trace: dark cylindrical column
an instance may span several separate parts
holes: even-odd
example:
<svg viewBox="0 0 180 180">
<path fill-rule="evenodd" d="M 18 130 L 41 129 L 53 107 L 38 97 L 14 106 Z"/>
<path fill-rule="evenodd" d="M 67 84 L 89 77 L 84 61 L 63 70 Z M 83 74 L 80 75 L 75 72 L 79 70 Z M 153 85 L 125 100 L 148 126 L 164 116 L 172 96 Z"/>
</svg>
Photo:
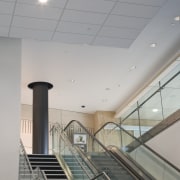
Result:
<svg viewBox="0 0 180 180">
<path fill-rule="evenodd" d="M 29 88 L 33 89 L 33 132 L 32 137 L 33 135 L 32 149 L 33 147 L 32 153 L 35 154 L 48 154 L 49 145 L 48 144 L 49 139 L 48 136 L 48 130 L 49 132 L 48 123 L 48 89 L 50 89 L 54 86 L 52 84 L 45 82 L 33 82 L 28 85 Z"/>
</svg>

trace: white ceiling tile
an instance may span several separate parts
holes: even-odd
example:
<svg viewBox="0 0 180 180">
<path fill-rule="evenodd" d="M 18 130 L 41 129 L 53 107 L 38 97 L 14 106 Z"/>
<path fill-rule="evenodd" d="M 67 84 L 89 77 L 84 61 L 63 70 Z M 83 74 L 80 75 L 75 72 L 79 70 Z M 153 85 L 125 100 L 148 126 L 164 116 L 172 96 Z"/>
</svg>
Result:
<svg viewBox="0 0 180 180">
<path fill-rule="evenodd" d="M 110 12 L 113 7 L 114 3 L 115 2 L 110 1 L 100 0 L 69 0 L 69 1 L 66 8 L 69 9 L 80 10 L 84 11 L 88 11 L 97 12 L 106 13 Z"/>
<path fill-rule="evenodd" d="M 62 33 L 56 32 L 53 39 L 55 41 L 59 41 L 65 43 L 70 43 L 85 44 L 89 44 L 92 40 L 93 36 L 83 35 L 76 34 L 66 33 Z"/>
<path fill-rule="evenodd" d="M 158 12 L 159 8 L 160 7 L 156 7 L 144 5 L 135 4 L 121 3 L 117 3 L 116 7 L 113 9 L 112 14 L 114 14 L 128 16 L 140 17 L 147 18 L 151 18 Z"/>
<path fill-rule="evenodd" d="M 0 36 L 8 36 L 9 28 L 7 27 L 1 27 L 0 25 Z"/>
<path fill-rule="evenodd" d="M 63 13 L 62 20 L 65 21 L 75 22 L 84 23 L 97 24 L 101 24 L 105 21 L 106 15 L 106 14 L 91 13 L 89 12 L 76 11 L 72 10 L 65 10 L 64 15 Z"/>
<path fill-rule="evenodd" d="M 13 12 L 14 6 L 15 3 L 9 2 L 0 1 L 0 14 L 11 14 Z"/>
<path fill-rule="evenodd" d="M 148 24 L 149 20 L 149 19 L 140 18 L 130 17 L 121 16 L 115 15 L 110 15 L 106 21 L 105 25 L 113 26 L 118 27 L 132 28 L 137 29 L 141 29 L 143 28 Z"/>
<path fill-rule="evenodd" d="M 0 13 L 0 26 L 9 26 L 11 22 L 11 17 L 12 19 L 11 15 L 1 15 Z"/>
<path fill-rule="evenodd" d="M 46 4 L 42 5 L 37 1 L 39 0 L 18 0 L 18 3 L 33 4 L 33 5 L 44 6 L 48 6 L 55 7 L 64 8 L 65 4 L 66 4 L 67 0 L 51 0 Z"/>
<path fill-rule="evenodd" d="M 103 27 L 99 33 L 98 32 L 98 36 L 116 37 L 120 38 L 135 39 L 138 35 L 140 32 L 139 30 L 133 29 L 122 28 L 108 27 Z"/>
<path fill-rule="evenodd" d="M 87 24 L 79 23 L 65 22 L 61 21 L 63 22 L 60 22 L 59 27 L 58 25 L 57 31 L 61 32 L 76 33 L 80 34 L 95 35 L 99 29 L 101 27 L 98 25 Z"/>
<path fill-rule="evenodd" d="M 53 20 L 49 20 L 39 19 L 33 18 L 21 17 L 15 16 L 13 20 L 12 26 L 27 28 L 33 29 L 46 30 L 54 30 L 56 26 L 57 22 Z"/>
<path fill-rule="evenodd" d="M 149 5 L 154 6 L 161 6 L 166 2 L 168 1 L 166 0 L 117 0 L 120 2 L 130 3 L 137 4 Z"/>
<path fill-rule="evenodd" d="M 41 6 L 43 7 L 38 6 L 23 4 L 17 4 L 15 12 L 15 15 L 30 17 L 42 18 L 53 19 L 58 20 L 62 11 L 62 9 L 56 8 L 51 8 L 47 6 Z"/>
<path fill-rule="evenodd" d="M 11 37 L 15 37 L 31 39 L 42 40 L 50 40 L 52 36 L 53 32 L 51 31 L 46 31 L 34 30 L 30 29 L 18 28 L 13 27 L 12 29 L 11 27 L 10 36 Z"/>
<path fill-rule="evenodd" d="M 123 48 L 129 48 L 133 41 L 134 40 L 125 39 L 113 38 L 101 37 L 97 37 L 93 44 L 93 45 L 108 46 Z"/>
</svg>

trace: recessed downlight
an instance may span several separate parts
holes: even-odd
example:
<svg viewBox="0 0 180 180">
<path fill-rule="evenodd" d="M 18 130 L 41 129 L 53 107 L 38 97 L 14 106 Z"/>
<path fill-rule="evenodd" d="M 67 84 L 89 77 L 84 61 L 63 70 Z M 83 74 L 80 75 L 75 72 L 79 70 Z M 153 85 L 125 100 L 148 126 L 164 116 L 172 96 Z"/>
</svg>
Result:
<svg viewBox="0 0 180 180">
<path fill-rule="evenodd" d="M 160 111 L 156 108 L 152 109 L 152 112 L 156 112 Z"/>
<path fill-rule="evenodd" d="M 81 108 L 86 108 L 86 106 L 84 105 L 82 105 Z"/>
<path fill-rule="evenodd" d="M 40 4 L 46 4 L 48 1 L 49 0 L 38 0 Z"/>
<path fill-rule="evenodd" d="M 112 90 L 109 88 L 105 88 L 106 91 Z"/>
<path fill-rule="evenodd" d="M 130 67 L 129 70 L 130 71 L 132 71 L 136 69 L 136 66 L 134 65 Z"/>
<path fill-rule="evenodd" d="M 73 79 L 70 80 L 71 83 L 75 83 L 76 81 Z"/>
<path fill-rule="evenodd" d="M 175 21 L 180 21 L 180 16 L 177 16 L 175 17 L 174 18 Z"/>
<path fill-rule="evenodd" d="M 157 43 L 152 43 L 151 42 L 150 47 L 153 48 L 157 47 Z"/>
</svg>

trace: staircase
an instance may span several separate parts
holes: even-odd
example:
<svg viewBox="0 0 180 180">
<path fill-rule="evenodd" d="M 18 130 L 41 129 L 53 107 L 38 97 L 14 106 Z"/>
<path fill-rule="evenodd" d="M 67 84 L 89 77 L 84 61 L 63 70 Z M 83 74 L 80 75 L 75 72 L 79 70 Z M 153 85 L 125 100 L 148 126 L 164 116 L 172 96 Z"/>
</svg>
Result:
<svg viewBox="0 0 180 180">
<path fill-rule="evenodd" d="M 28 156 L 30 163 L 32 167 L 32 169 L 36 169 L 38 167 L 44 172 L 48 180 L 67 180 L 67 178 L 63 170 L 59 164 L 59 163 L 54 155 L 49 155 L 33 154 L 29 154 Z"/>
<path fill-rule="evenodd" d="M 89 176 L 93 177 L 93 175 L 90 170 L 84 162 L 80 157 L 76 157 L 79 159 L 77 160 L 74 156 L 70 155 L 63 155 L 63 158 L 66 163 L 71 171 L 72 174 L 74 179 L 77 180 L 87 180 L 91 179 L 87 176 L 88 173 Z M 87 172 L 87 174 L 86 173 L 84 172 Z M 81 166 L 80 164 L 81 162 Z M 82 167 L 83 165 L 83 169 Z"/>
<path fill-rule="evenodd" d="M 98 168 L 102 171 L 106 172 L 106 173 L 111 179 L 112 180 L 131 180 L 136 179 L 132 177 L 128 171 L 123 168 L 124 167 L 119 165 L 121 164 L 119 164 L 111 157 L 106 155 L 102 152 L 103 153 L 93 153 L 91 154 L 91 158 L 94 163 L 95 165 L 96 163 L 97 168 Z"/>
</svg>

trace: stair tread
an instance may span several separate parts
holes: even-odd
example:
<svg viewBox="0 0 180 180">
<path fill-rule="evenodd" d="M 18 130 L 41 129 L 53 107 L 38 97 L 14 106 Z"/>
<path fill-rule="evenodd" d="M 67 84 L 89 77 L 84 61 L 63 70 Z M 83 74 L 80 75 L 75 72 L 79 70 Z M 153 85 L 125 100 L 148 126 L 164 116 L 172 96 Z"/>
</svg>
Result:
<svg viewBox="0 0 180 180">
<path fill-rule="evenodd" d="M 67 180 L 66 174 L 62 168 L 54 155 L 49 155 L 35 154 L 32 154 L 28 155 L 29 160 L 32 167 L 34 170 L 37 167 L 39 167 L 45 174 L 48 180 L 53 179 L 51 180 L 62 179 Z"/>
</svg>

